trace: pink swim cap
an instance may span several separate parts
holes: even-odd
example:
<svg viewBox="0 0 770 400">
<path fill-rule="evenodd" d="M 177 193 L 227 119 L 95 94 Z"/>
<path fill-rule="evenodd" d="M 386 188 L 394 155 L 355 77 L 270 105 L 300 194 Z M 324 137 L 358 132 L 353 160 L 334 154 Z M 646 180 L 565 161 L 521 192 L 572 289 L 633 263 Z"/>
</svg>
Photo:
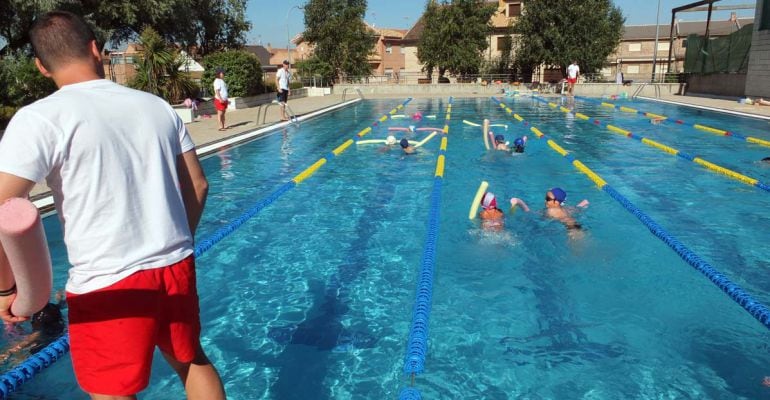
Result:
<svg viewBox="0 0 770 400">
<path fill-rule="evenodd" d="M 497 206 L 496 199 L 494 194 L 490 192 L 486 192 L 482 198 L 481 204 L 483 209 L 487 210 L 488 209 L 492 209 L 497 208 Z"/>
<path fill-rule="evenodd" d="M 421 112 L 422 111 L 416 111 L 412 117 L 413 120 L 420 120 L 424 117 L 423 116 Z"/>
</svg>

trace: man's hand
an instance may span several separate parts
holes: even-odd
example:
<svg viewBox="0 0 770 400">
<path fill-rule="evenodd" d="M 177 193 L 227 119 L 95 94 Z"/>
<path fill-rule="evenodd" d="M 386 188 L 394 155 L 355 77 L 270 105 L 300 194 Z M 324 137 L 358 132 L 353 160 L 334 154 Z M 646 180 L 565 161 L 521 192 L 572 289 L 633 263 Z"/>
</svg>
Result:
<svg viewBox="0 0 770 400">
<path fill-rule="evenodd" d="M 0 319 L 7 323 L 16 323 L 23 322 L 29 319 L 29 317 L 21 317 L 15 316 L 11 313 L 10 308 L 15 299 L 16 295 L 15 293 L 8 296 L 0 296 Z"/>
</svg>

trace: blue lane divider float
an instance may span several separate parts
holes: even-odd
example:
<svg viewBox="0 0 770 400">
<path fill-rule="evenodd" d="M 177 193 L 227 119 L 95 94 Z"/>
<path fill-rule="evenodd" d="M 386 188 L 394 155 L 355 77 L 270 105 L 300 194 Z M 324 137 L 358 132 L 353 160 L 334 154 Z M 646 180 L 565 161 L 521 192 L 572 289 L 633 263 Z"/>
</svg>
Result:
<svg viewBox="0 0 770 400">
<path fill-rule="evenodd" d="M 444 130 L 445 135 L 442 140 L 436 164 L 433 188 L 431 194 L 428 226 L 418 279 L 416 295 L 403 370 L 411 378 L 410 387 L 403 389 L 399 395 L 399 400 L 412 400 L 421 399 L 420 392 L 414 387 L 414 380 L 416 375 L 424 372 L 425 359 L 427 352 L 427 345 L 432 298 L 433 283 L 438 235 L 439 230 L 440 205 L 447 143 L 448 126 L 451 116 L 453 98 L 449 97 Z"/>
<path fill-rule="evenodd" d="M 662 241 L 679 255 L 682 260 L 704 275 L 764 326 L 770 330 L 770 309 L 755 299 L 741 288 L 687 247 L 622 195 L 609 185 L 598 175 L 592 171 L 551 139 L 533 126 L 531 129 L 539 139 L 546 139 L 551 147 L 588 177 L 602 190 L 623 206 L 626 210 L 632 214 L 649 229 L 651 233 Z M 512 110 L 495 97 L 491 98 L 511 114 Z M 516 119 L 523 123 L 524 119 L 515 114 Z"/>
<path fill-rule="evenodd" d="M 9 371 L 0 376 L 0 399 L 5 399 L 19 388 L 24 383 L 32 379 L 38 373 L 52 364 L 65 355 L 69 350 L 69 336 L 65 334 Z M 312 175 L 316 171 L 326 162 L 326 157 L 321 159 L 296 176 L 290 181 L 285 183 L 267 197 L 259 202 L 225 226 L 219 229 L 197 244 L 194 250 L 195 257 L 202 255 L 217 243 L 230 234 L 263 209 L 274 202 L 284 194 Z M 329 159 L 338 156 L 353 143 L 371 131 L 371 127 L 368 127 L 359 132 L 355 137 L 345 142 L 327 155 Z M 388 119 L 388 115 L 393 115 L 408 104 L 413 98 L 409 98 L 374 122 L 372 126 L 377 126 L 377 121 L 382 122 Z"/>
</svg>

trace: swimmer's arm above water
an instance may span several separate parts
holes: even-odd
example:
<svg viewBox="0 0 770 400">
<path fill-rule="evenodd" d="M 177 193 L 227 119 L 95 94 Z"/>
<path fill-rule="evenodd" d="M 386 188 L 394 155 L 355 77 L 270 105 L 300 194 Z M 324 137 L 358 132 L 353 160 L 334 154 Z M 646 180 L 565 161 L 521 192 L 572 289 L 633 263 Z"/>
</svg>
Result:
<svg viewBox="0 0 770 400">
<path fill-rule="evenodd" d="M 590 203 L 589 202 L 587 199 L 583 199 L 578 205 L 577 203 L 577 207 L 583 208 L 587 208 Z"/>
<path fill-rule="evenodd" d="M 526 203 L 522 200 L 514 197 L 510 199 L 511 207 L 516 207 L 516 205 L 520 205 L 524 210 L 526 212 L 530 212 L 529 208 Z"/>
</svg>

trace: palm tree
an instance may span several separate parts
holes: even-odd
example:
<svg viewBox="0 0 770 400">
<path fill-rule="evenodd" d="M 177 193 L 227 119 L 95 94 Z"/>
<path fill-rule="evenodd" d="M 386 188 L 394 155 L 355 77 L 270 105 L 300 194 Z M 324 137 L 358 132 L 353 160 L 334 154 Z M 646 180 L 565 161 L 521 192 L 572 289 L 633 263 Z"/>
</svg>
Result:
<svg viewBox="0 0 770 400">
<path fill-rule="evenodd" d="M 140 43 L 143 53 L 141 58 L 137 65 L 137 73 L 128 86 L 155 94 L 171 102 L 177 102 L 197 92 L 197 85 L 185 74 L 179 71 L 183 61 L 178 52 L 169 46 L 155 30 L 149 27 L 144 29 L 140 37 Z"/>
</svg>

